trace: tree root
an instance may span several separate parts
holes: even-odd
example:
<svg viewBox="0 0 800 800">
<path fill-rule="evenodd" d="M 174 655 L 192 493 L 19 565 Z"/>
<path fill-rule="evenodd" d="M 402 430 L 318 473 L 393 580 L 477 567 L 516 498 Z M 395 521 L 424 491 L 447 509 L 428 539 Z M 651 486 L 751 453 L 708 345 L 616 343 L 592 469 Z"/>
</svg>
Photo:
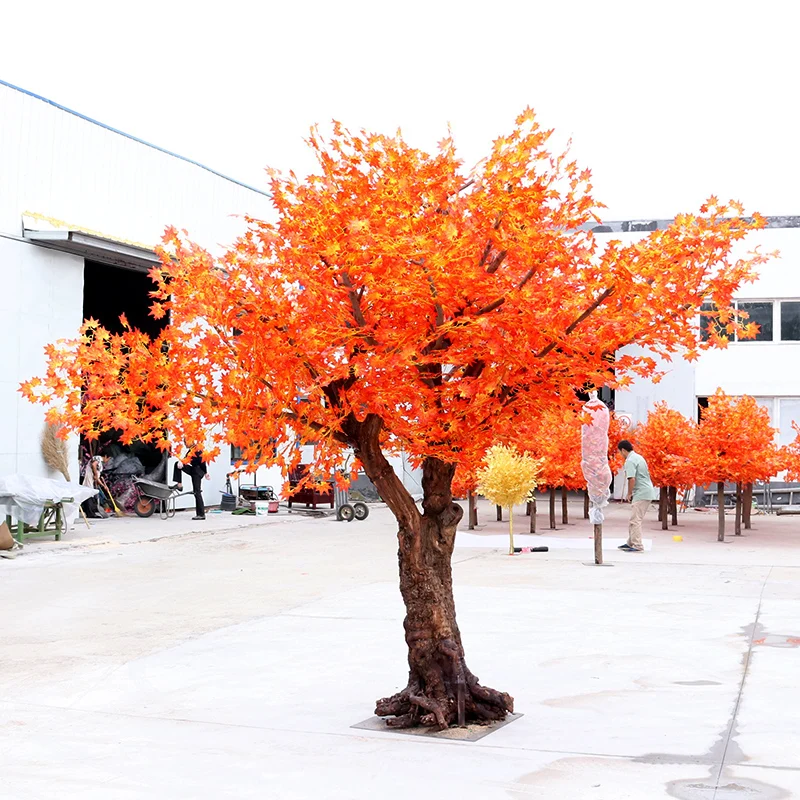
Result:
<svg viewBox="0 0 800 800">
<path fill-rule="evenodd" d="M 508 713 L 513 713 L 514 701 L 510 695 L 480 685 L 477 678 L 467 669 L 457 646 L 452 641 L 444 640 L 438 646 L 439 659 L 428 659 L 416 669 L 412 667 L 411 676 L 407 687 L 395 695 L 377 701 L 375 712 L 377 716 L 387 717 L 387 726 L 398 729 L 422 726 L 442 730 L 455 725 L 462 727 L 469 723 L 478 724 L 487 724 L 504 719 Z"/>
</svg>

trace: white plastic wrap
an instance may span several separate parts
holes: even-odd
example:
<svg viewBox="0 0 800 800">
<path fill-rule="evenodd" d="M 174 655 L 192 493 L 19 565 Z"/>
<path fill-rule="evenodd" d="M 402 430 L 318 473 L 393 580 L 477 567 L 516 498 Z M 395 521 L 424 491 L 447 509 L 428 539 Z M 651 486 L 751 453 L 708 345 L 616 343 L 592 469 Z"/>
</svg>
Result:
<svg viewBox="0 0 800 800">
<path fill-rule="evenodd" d="M 592 417 L 592 423 L 582 425 L 582 454 L 581 467 L 587 486 L 590 502 L 589 516 L 592 523 L 596 525 L 602 524 L 604 517 L 602 509 L 608 505 L 612 476 L 608 458 L 610 412 L 607 406 L 594 396 L 582 409 Z"/>
<path fill-rule="evenodd" d="M 68 497 L 73 498 L 74 502 L 63 504 L 64 517 L 68 527 L 73 524 L 79 512 L 80 503 L 97 494 L 97 489 L 87 487 L 77 483 L 20 474 L 0 476 L 0 514 L 3 518 L 8 515 L 29 525 L 37 526 L 45 504 L 48 499 L 57 502 Z"/>
</svg>

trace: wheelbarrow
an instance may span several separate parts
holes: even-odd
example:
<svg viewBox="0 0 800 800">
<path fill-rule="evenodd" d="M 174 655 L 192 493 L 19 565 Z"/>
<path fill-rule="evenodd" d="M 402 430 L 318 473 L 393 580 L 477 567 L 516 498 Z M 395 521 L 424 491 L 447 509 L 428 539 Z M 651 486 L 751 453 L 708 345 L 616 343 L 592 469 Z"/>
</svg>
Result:
<svg viewBox="0 0 800 800">
<path fill-rule="evenodd" d="M 349 495 L 349 490 L 340 488 L 334 482 L 334 500 L 337 520 L 350 522 L 354 519 L 361 521 L 365 520 L 369 514 L 369 508 L 366 503 L 356 501 L 351 503 Z"/>
<path fill-rule="evenodd" d="M 190 492 L 183 492 L 178 484 L 169 485 L 160 483 L 147 478 L 135 477 L 134 484 L 137 495 L 134 505 L 134 510 L 137 516 L 144 518 L 150 517 L 158 509 L 161 519 L 167 519 L 175 516 L 176 512 L 175 501 L 177 497 L 194 494 Z"/>
</svg>

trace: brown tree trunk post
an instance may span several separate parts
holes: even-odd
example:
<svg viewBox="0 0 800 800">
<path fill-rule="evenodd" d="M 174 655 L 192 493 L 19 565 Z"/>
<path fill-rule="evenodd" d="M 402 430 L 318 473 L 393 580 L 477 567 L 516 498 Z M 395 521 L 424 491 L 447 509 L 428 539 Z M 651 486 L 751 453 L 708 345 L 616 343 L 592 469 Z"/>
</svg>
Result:
<svg viewBox="0 0 800 800">
<path fill-rule="evenodd" d="M 736 487 L 736 499 L 735 522 L 735 536 L 742 536 L 742 504 L 743 499 L 742 484 L 737 482 Z"/>
<path fill-rule="evenodd" d="M 660 487 L 659 492 L 658 512 L 657 521 L 659 522 L 663 522 L 664 494 L 664 489 Z"/>
<path fill-rule="evenodd" d="M 724 542 L 725 538 L 725 507 L 724 486 L 724 482 L 718 482 L 717 487 L 718 513 L 718 541 Z"/>
<path fill-rule="evenodd" d="M 562 524 L 567 525 L 569 521 L 568 512 L 568 499 L 567 488 L 562 486 L 561 489 L 562 511 Z"/>
<path fill-rule="evenodd" d="M 526 502 L 526 516 L 531 516 L 531 512 L 532 506 L 531 501 Z"/>
<path fill-rule="evenodd" d="M 589 519 L 590 500 L 589 497 L 588 490 L 584 490 L 584 496 L 583 501 L 584 499 L 583 517 L 585 520 Z"/>
<path fill-rule="evenodd" d="M 662 530 L 668 530 L 669 526 L 668 501 L 668 487 L 661 487 L 659 497 L 659 518 L 661 522 L 661 526 Z"/>
<path fill-rule="evenodd" d="M 603 565 L 602 544 L 602 524 L 596 524 L 594 527 L 594 549 L 595 565 Z"/>
<path fill-rule="evenodd" d="M 497 505 L 496 507 L 497 521 L 502 522 L 503 520 L 503 510 L 501 506 Z"/>
<path fill-rule="evenodd" d="M 749 483 L 745 486 L 743 510 L 743 519 L 744 527 L 747 531 L 751 529 L 751 517 L 753 498 L 753 483 Z"/>
<path fill-rule="evenodd" d="M 536 518 L 537 512 L 537 504 L 535 496 L 533 496 L 530 505 L 531 506 L 530 523 L 530 533 L 536 533 L 537 522 Z"/>
<path fill-rule="evenodd" d="M 475 496 L 474 491 L 469 491 L 468 496 L 468 529 L 473 530 L 477 523 L 477 514 Z"/>
<path fill-rule="evenodd" d="M 377 701 L 375 714 L 387 718 L 387 726 L 398 728 L 425 726 L 441 730 L 451 725 L 500 720 L 513 710 L 513 697 L 480 685 L 466 664 L 453 598 L 451 563 L 457 526 L 463 514 L 461 507 L 453 501 L 451 488 L 455 467 L 433 458 L 426 458 L 422 466 L 423 503 L 421 512 L 392 469 L 379 446 L 381 419 L 369 414 L 364 422 L 348 421 L 351 438 L 358 443 L 355 450 L 366 472 L 398 521 L 400 588 L 406 610 L 404 628 L 408 651 L 409 678 L 407 686 L 397 694 Z"/>
<path fill-rule="evenodd" d="M 550 529 L 556 529 L 556 487 L 551 487 L 549 491 L 549 505 Z"/>
<path fill-rule="evenodd" d="M 678 499 L 677 501 L 678 491 L 677 487 L 670 487 L 669 492 L 672 520 L 672 525 L 678 527 Z"/>
</svg>

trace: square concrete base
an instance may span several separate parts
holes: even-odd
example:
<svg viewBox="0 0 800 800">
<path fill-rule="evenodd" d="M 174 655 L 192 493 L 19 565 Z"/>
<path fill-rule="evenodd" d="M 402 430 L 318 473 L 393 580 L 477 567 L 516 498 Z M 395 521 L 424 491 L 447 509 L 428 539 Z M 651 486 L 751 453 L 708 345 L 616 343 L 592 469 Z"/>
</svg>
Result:
<svg viewBox="0 0 800 800">
<path fill-rule="evenodd" d="M 428 728 L 420 727 L 405 729 L 400 729 L 388 727 L 385 719 L 375 716 L 351 726 L 353 728 L 373 731 L 404 734 L 427 738 L 475 742 L 485 737 L 522 717 L 521 713 L 508 714 L 505 720 L 496 722 L 486 725 L 470 724 L 463 728 L 452 727 L 442 731 L 434 731 Z"/>
</svg>

